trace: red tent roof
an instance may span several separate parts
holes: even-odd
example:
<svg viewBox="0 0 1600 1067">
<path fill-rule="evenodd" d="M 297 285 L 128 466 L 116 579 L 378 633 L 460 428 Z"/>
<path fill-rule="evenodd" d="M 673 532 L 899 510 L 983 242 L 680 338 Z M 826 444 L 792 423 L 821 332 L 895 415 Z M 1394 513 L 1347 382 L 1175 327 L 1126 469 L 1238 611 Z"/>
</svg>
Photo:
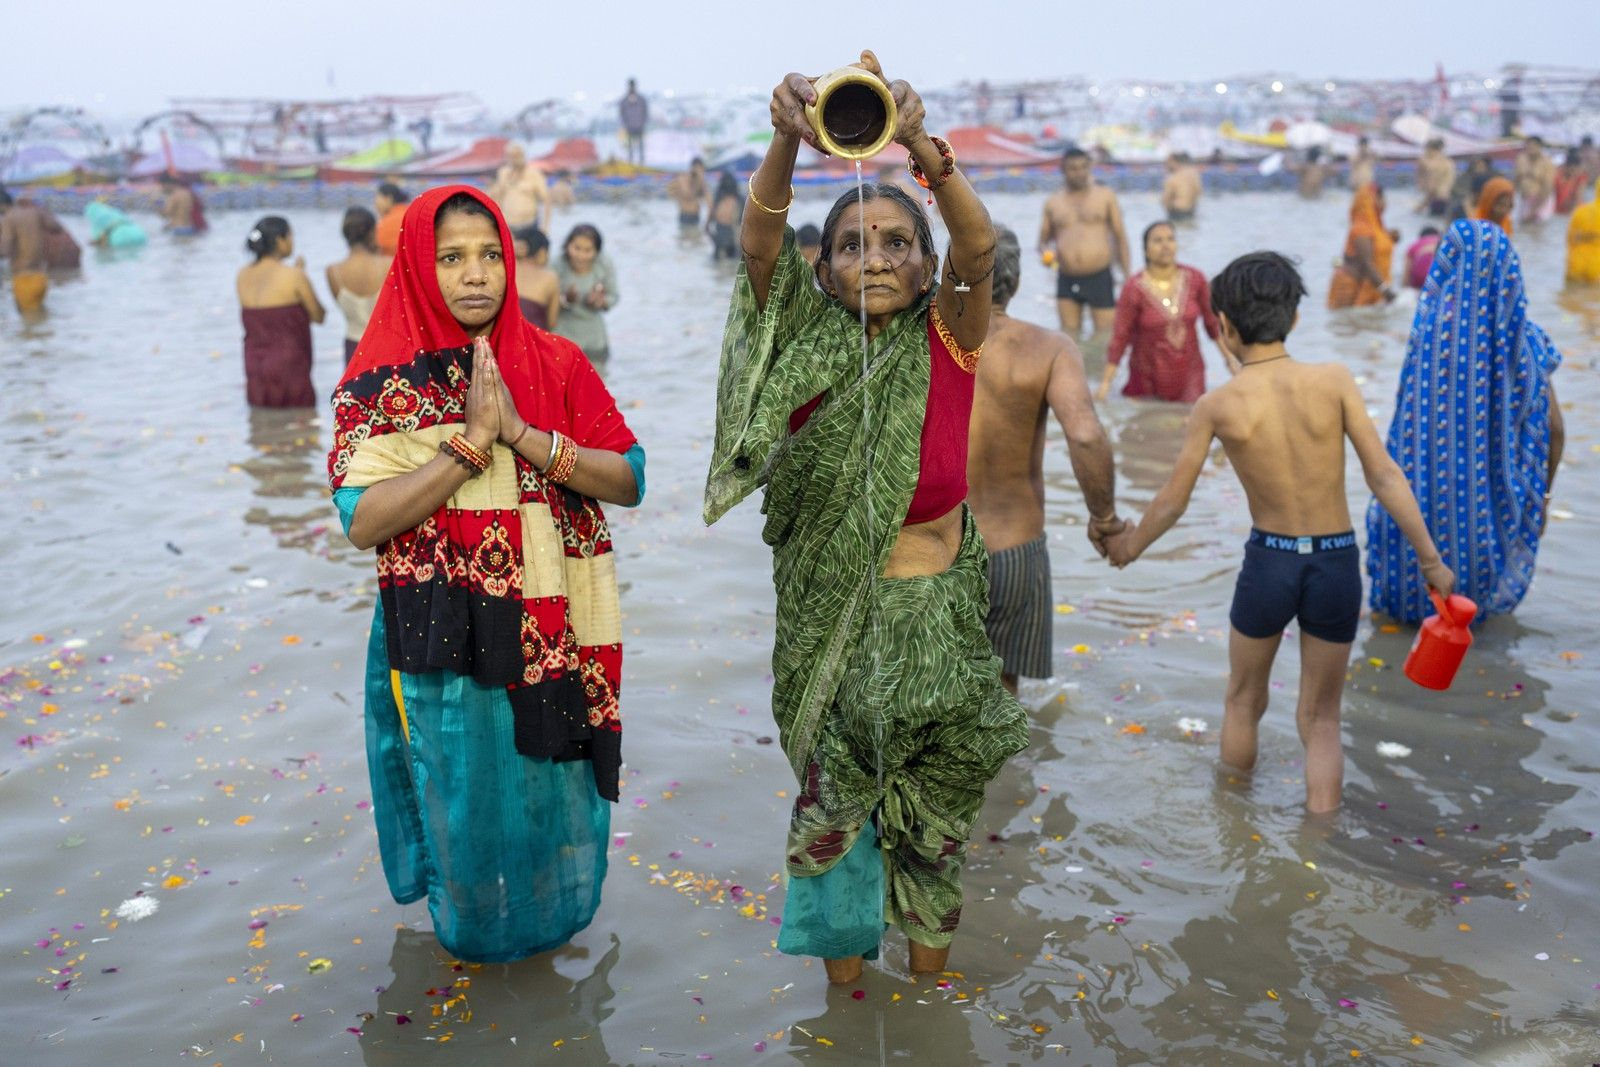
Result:
<svg viewBox="0 0 1600 1067">
<path fill-rule="evenodd" d="M 475 176 L 493 173 L 503 162 L 508 139 L 501 137 L 489 137 L 478 140 L 468 147 L 440 154 L 404 168 L 406 173 L 438 177 Z"/>
<path fill-rule="evenodd" d="M 568 138 L 557 142 L 550 152 L 535 161 L 540 164 L 547 170 L 582 170 L 598 165 L 600 161 L 594 142 L 587 138 Z"/>
</svg>

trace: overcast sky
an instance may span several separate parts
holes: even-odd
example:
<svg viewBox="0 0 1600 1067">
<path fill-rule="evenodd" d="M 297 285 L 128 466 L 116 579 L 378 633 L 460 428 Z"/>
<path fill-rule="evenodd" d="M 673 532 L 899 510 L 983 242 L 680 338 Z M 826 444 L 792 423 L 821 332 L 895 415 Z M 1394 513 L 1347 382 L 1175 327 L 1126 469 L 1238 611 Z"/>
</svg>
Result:
<svg viewBox="0 0 1600 1067">
<path fill-rule="evenodd" d="M 771 0 L 715 0 L 646 4 L 625 0 L 457 0 L 356 3 L 327 0 L 266 0 L 252 4 L 83 0 L 56 5 L 0 0 L 6 46 L 0 49 L 0 113 L 35 104 L 73 104 L 109 117 L 149 114 L 176 96 L 253 96 L 296 99 L 469 90 L 497 112 L 510 113 L 527 103 L 580 91 L 612 99 L 630 74 L 647 90 L 703 91 L 772 86 L 790 68 L 814 73 L 846 63 L 863 46 L 876 49 L 888 74 L 931 88 L 971 80 L 1087 74 L 1095 77 L 1208 78 L 1269 71 L 1308 76 L 1431 76 L 1436 60 L 1450 71 L 1492 71 L 1507 61 L 1600 67 L 1600 4 L 1593 0 L 1538 0 L 1515 9 L 1485 0 L 1338 0 L 1334 2 L 1215 0 L 1211 2 L 919 0 L 874 3 L 776 3 Z"/>
</svg>

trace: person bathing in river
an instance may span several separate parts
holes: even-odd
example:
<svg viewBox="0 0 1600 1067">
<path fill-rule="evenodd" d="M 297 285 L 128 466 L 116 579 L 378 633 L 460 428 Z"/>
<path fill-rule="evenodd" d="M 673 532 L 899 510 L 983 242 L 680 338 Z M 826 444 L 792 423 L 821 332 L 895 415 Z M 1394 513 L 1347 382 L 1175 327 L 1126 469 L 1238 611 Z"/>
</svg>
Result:
<svg viewBox="0 0 1600 1067">
<path fill-rule="evenodd" d="M 705 176 L 705 166 L 702 158 L 694 157 L 687 171 L 679 173 L 667 184 L 666 193 L 675 202 L 678 212 L 678 224 L 681 230 L 690 231 L 699 229 L 701 224 L 700 215 L 701 205 L 708 200 L 709 190 Z"/>
<path fill-rule="evenodd" d="M 1020 284 L 1021 257 L 1018 239 L 1009 228 L 998 227 L 990 322 L 977 375 L 968 446 L 969 505 L 988 552 L 989 607 L 984 626 L 1002 663 L 1002 683 L 1015 695 L 1019 677 L 1046 678 L 1052 675 L 1054 601 L 1045 532 L 1043 464 L 1047 415 L 1053 412 L 1064 432 L 1072 468 L 1088 508 L 1088 538 L 1103 555 L 1105 538 L 1123 529 L 1114 502 L 1115 481 L 1111 447 L 1091 401 L 1076 344 L 1061 333 L 1012 318 L 1006 311 Z"/>
<path fill-rule="evenodd" d="M 0 189 L 0 257 L 9 262 L 13 297 L 19 312 L 32 317 L 42 312 L 49 284 L 44 215 L 41 209 L 29 200 L 16 201 Z"/>
<path fill-rule="evenodd" d="M 1219 337 L 1207 281 L 1199 269 L 1178 263 L 1177 231 L 1172 223 L 1161 219 L 1145 229 L 1142 242 L 1147 267 L 1127 281 L 1119 298 L 1115 323 L 1096 399 L 1103 402 L 1109 394 L 1124 355 L 1128 353 L 1129 375 L 1123 395 L 1192 404 L 1205 390 L 1205 370 L 1196 326 L 1201 323 L 1214 342 Z"/>
<path fill-rule="evenodd" d="M 711 198 L 711 207 L 705 229 L 712 242 L 712 260 L 735 259 L 739 256 L 736 228 L 740 220 L 742 205 L 738 192 L 738 183 L 731 172 L 725 170 L 719 175 L 717 187 Z"/>
<path fill-rule="evenodd" d="M 1167 218 L 1174 221 L 1193 219 L 1203 192 L 1203 182 L 1201 174 L 1186 152 L 1178 152 L 1168 157 L 1165 165 L 1166 171 L 1161 193 L 1161 203 Z"/>
<path fill-rule="evenodd" d="M 279 216 L 266 216 L 258 221 L 247 237 L 246 248 L 256 259 L 237 273 L 236 286 L 244 329 L 243 351 L 248 403 L 253 407 L 313 407 L 317 401 L 312 381 L 313 354 L 311 324 L 324 322 L 325 312 L 306 273 L 304 257 L 294 256 L 293 234 L 287 221 Z"/>
<path fill-rule="evenodd" d="M 1329 309 L 1342 309 L 1393 302 L 1395 293 L 1390 283 L 1394 247 L 1398 239 L 1398 232 L 1387 228 L 1382 218 L 1385 202 L 1381 188 L 1373 182 L 1355 190 L 1349 214 L 1350 223 L 1342 260 L 1332 275 L 1327 302 Z"/>
<path fill-rule="evenodd" d="M 334 438 L 327 465 L 333 499 L 350 542 L 376 554 L 379 597 L 370 626 L 364 677 L 366 749 L 382 868 L 393 899 L 402 904 L 424 899 L 442 950 L 462 960 L 499 963 L 561 946 L 593 919 L 607 868 L 610 805 L 617 801 L 621 760 L 620 685 L 623 653 L 615 559 L 601 501 L 636 507 L 645 493 L 645 457 L 598 375 L 573 344 L 530 326 L 517 309 L 517 279 L 509 231 L 494 202 L 477 189 L 459 185 L 427 190 L 407 207 L 395 260 L 369 328 L 333 396 Z"/>
<path fill-rule="evenodd" d="M 764 488 L 765 541 L 773 547 L 777 609 L 772 702 L 784 751 L 799 784 L 786 849 L 789 891 L 778 946 L 785 953 L 823 957 L 831 982 L 856 981 L 864 957 L 875 958 L 886 921 L 906 933 L 914 973 L 943 971 L 962 908 L 961 872 L 986 785 L 1028 741 L 1027 715 L 1001 684 L 1000 666 L 982 626 L 987 603 L 984 546 L 967 506 L 967 443 L 976 369 L 989 324 L 995 237 L 988 213 L 959 168 L 949 144 L 925 132 L 923 102 L 904 80 L 889 84 L 899 112 L 893 137 L 938 203 L 951 240 L 941 271 L 926 212 L 896 185 L 869 184 L 842 194 L 826 216 L 816 268 L 808 268 L 786 223 L 798 145 L 817 143 L 803 110 L 817 98 L 813 79 L 791 73 L 773 90 L 771 145 L 750 181 L 740 239 L 744 260 L 736 280 L 721 353 L 714 446 L 703 513 L 713 523 L 749 494 Z M 881 78 L 877 58 L 865 51 L 858 66 Z"/>
<path fill-rule="evenodd" d="M 1196 402 L 1172 475 L 1151 502 L 1141 521 L 1107 543 L 1111 562 L 1120 569 L 1135 560 L 1183 515 L 1214 438 L 1220 441 L 1246 493 L 1253 524 L 1230 613 L 1229 673 L 1221 738 L 1221 758 L 1226 765 L 1248 772 L 1257 761 L 1257 726 L 1267 708 L 1271 668 L 1287 625 L 1299 620 L 1301 663 L 1297 724 L 1306 752 L 1306 804 L 1311 813 L 1331 812 L 1340 805 L 1343 770 L 1339 709 L 1362 602 L 1360 554 L 1351 524 L 1345 487 L 1345 439 L 1352 444 L 1376 499 L 1416 551 L 1423 580 L 1446 596 L 1452 592 L 1455 578 L 1435 547 L 1403 471 L 1384 449 L 1352 374 L 1341 364 L 1301 364 L 1284 347 L 1306 289 L 1291 262 L 1274 252 L 1255 252 L 1235 260 L 1211 282 L 1212 299 L 1233 378 Z"/>
<path fill-rule="evenodd" d="M 517 268 L 520 309 L 527 320 L 537 327 L 554 332 L 561 311 L 562 295 L 560 279 L 549 265 L 549 239 L 537 226 L 531 225 L 513 233 Z"/>
<path fill-rule="evenodd" d="M 390 258 L 378 253 L 375 237 L 376 216 L 365 207 L 355 206 L 346 210 L 340 229 L 350 251 L 344 259 L 325 268 L 326 279 L 335 302 L 345 317 L 344 359 L 347 365 L 354 353 L 370 318 L 389 266 Z"/>
<path fill-rule="evenodd" d="M 1128 275 L 1130 256 L 1121 208 L 1111 189 L 1095 183 L 1089 154 L 1074 146 L 1064 153 L 1062 163 L 1064 186 L 1048 198 L 1043 210 L 1039 240 L 1041 252 L 1052 252 L 1057 272 L 1057 307 L 1062 331 L 1075 341 L 1080 341 L 1083 309 L 1088 308 L 1094 325 L 1090 356 L 1084 363 L 1096 374 L 1115 316 L 1115 286 L 1112 270 L 1113 263 L 1124 278 Z"/>
</svg>

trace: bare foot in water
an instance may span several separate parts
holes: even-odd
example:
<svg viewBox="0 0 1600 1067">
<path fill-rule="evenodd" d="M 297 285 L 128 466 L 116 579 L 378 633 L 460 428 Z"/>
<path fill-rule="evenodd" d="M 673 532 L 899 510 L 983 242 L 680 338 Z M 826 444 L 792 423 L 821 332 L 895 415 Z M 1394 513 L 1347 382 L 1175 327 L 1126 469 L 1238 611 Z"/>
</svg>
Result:
<svg viewBox="0 0 1600 1067">
<path fill-rule="evenodd" d="M 863 956 L 857 955 L 841 959 L 825 959 L 824 964 L 830 983 L 836 985 L 850 984 L 859 980 L 863 972 Z"/>
<path fill-rule="evenodd" d="M 913 973 L 940 973 L 946 969 L 950 947 L 934 948 L 910 940 L 910 966 Z"/>
</svg>

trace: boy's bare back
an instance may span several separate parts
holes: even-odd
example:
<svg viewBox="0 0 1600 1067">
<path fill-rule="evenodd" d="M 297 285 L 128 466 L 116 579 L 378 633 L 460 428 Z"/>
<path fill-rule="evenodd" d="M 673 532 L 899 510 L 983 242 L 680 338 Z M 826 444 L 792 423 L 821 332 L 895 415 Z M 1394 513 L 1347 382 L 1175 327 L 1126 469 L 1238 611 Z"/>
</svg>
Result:
<svg viewBox="0 0 1600 1067">
<path fill-rule="evenodd" d="M 1244 365 L 1229 382 L 1207 394 L 1195 405 L 1194 422 L 1209 425 L 1210 434 L 1221 442 L 1246 493 L 1253 522 L 1258 529 L 1293 535 L 1333 534 L 1351 529 L 1345 486 L 1345 437 L 1353 428 L 1352 440 L 1361 436 L 1362 423 L 1376 445 L 1378 441 L 1349 370 L 1337 364 L 1303 364 L 1290 359 Z M 1191 433 L 1199 434 L 1204 427 L 1191 425 Z"/>
</svg>

